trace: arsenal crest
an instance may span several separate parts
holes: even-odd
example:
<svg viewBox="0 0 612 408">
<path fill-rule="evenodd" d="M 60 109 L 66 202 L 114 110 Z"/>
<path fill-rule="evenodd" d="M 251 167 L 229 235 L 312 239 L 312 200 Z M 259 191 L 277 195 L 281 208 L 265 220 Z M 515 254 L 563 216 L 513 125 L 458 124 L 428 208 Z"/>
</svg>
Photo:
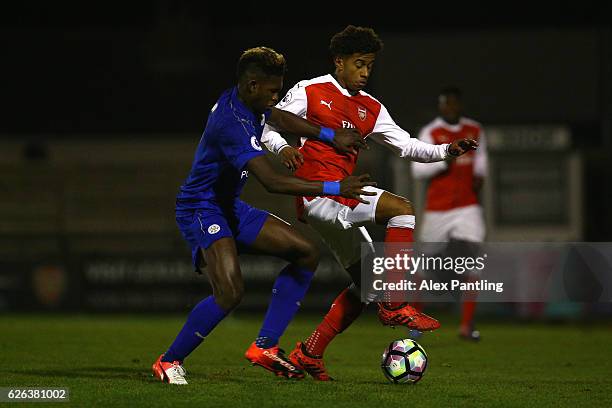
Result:
<svg viewBox="0 0 612 408">
<path fill-rule="evenodd" d="M 358 116 L 360 120 L 364 121 L 366 118 L 366 109 L 362 107 L 357 107 Z"/>
</svg>

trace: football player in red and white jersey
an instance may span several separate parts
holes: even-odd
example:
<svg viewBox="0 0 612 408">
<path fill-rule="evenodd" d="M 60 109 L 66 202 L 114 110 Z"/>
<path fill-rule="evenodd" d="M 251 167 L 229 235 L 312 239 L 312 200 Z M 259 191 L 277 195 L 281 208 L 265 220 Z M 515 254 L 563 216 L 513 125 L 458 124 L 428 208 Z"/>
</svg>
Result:
<svg viewBox="0 0 612 408">
<path fill-rule="evenodd" d="M 439 116 L 420 130 L 419 140 L 427 143 L 440 144 L 448 143 L 466 138 L 477 140 L 480 148 L 457 158 L 430 164 L 412 163 L 413 176 L 418 179 L 429 179 L 424 217 L 420 232 L 420 239 L 425 242 L 452 242 L 452 246 L 460 251 L 474 250 L 474 246 L 484 240 L 486 231 L 482 208 L 480 205 L 478 195 L 486 175 L 488 162 L 485 137 L 482 127 L 479 123 L 462 115 L 462 93 L 457 87 L 446 87 L 440 93 L 438 99 Z M 467 294 L 463 301 L 460 335 L 463 339 L 480 340 L 480 333 L 474 327 L 475 301 L 471 298 L 474 294 Z"/>
<path fill-rule="evenodd" d="M 335 67 L 335 73 L 299 82 L 286 95 L 276 107 L 291 112 L 321 126 L 333 128 L 355 128 L 368 140 L 373 140 L 390 148 L 401 157 L 422 162 L 435 162 L 458 156 L 477 147 L 477 142 L 467 139 L 440 145 L 426 143 L 413 138 L 396 124 L 385 107 L 375 98 L 363 91 L 370 76 L 376 55 L 382 49 L 383 43 L 371 28 L 349 26 L 331 38 L 330 49 Z M 366 197 L 368 205 L 355 200 L 321 196 L 297 197 L 298 217 L 317 231 L 339 262 L 349 273 L 353 281 L 335 300 L 321 323 L 304 343 L 299 343 L 290 355 L 290 360 L 319 380 L 330 380 L 322 360 L 325 349 L 335 336 L 345 330 L 361 313 L 366 304 L 360 300 L 361 242 L 372 242 L 365 225 L 382 224 L 387 226 L 385 242 L 412 242 L 415 219 L 411 203 L 406 199 L 381 189 L 367 187 L 363 189 L 375 192 L 375 196 Z M 284 164 L 295 172 L 296 176 L 310 180 L 339 180 L 353 173 L 359 152 L 341 153 L 327 140 L 302 138 L 299 150 L 294 148 L 271 126 L 264 129 L 262 140 L 269 150 L 280 155 Z M 400 325 L 419 330 L 433 330 L 439 327 L 437 320 L 419 312 L 406 302 L 379 302 L 378 317 L 384 325 Z"/>
</svg>

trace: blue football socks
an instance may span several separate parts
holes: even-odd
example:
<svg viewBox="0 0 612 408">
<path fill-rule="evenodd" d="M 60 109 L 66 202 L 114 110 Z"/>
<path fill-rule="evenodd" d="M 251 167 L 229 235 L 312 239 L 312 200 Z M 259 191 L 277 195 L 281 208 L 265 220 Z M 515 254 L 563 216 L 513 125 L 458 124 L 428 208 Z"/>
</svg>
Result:
<svg viewBox="0 0 612 408">
<path fill-rule="evenodd" d="M 162 359 L 165 362 L 182 361 L 194 350 L 200 345 L 203 340 L 227 314 L 215 301 L 214 296 L 209 296 L 197 304 L 190 313 L 185 324 L 168 350 Z"/>
<path fill-rule="evenodd" d="M 284 332 L 297 311 L 315 273 L 307 269 L 298 267 L 290 264 L 282 270 L 277 278 L 273 287 L 271 299 L 260 331 L 256 341 L 256 345 L 261 348 L 269 348 L 278 344 L 279 339 Z"/>
</svg>

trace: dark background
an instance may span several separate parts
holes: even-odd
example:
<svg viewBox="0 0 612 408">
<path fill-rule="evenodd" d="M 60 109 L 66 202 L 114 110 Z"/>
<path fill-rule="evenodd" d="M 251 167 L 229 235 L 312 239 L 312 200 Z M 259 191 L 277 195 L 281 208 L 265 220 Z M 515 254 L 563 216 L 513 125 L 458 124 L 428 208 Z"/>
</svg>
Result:
<svg viewBox="0 0 612 408">
<path fill-rule="evenodd" d="M 0 259 L 17 278 L 0 288 L 16 297 L 12 284 L 21 287 L 32 286 L 24 271 L 40 270 L 36 265 L 58 265 L 71 276 L 70 283 L 108 260 L 135 262 L 189 256 L 173 222 L 173 197 L 187 172 L 209 110 L 221 92 L 234 84 L 234 67 L 243 49 L 265 44 L 286 55 L 288 62 L 285 90 L 298 81 L 331 72 L 332 64 L 327 49 L 330 37 L 348 24 L 374 27 L 385 43 L 367 90 L 386 104 L 397 123 L 414 135 L 436 115 L 436 98 L 439 88 L 452 83 L 464 89 L 467 114 L 487 126 L 563 125 L 571 129 L 571 150 L 582 156 L 582 240 L 609 241 L 612 228 L 612 61 L 612 7 L 604 2 L 560 2 L 547 6 L 519 2 L 493 3 L 483 6 L 463 3 L 417 2 L 222 2 L 153 1 L 149 2 L 11 2 L 0 5 L 1 78 L 3 107 L 0 123 L 0 193 Z M 269 196 L 252 180 L 245 193 L 246 200 L 294 221 L 293 198 Z M 376 149 L 361 160 L 385 189 L 395 187 L 388 157 Z M 203 296 L 196 288 L 193 299 Z M 9 304 L 0 298 L 0 309 Z M 44 269 L 44 276 L 56 276 Z"/>
<path fill-rule="evenodd" d="M 348 24 L 373 26 L 388 45 L 378 64 L 394 64 L 412 69 L 409 74 L 382 78 L 376 69 L 370 91 L 382 98 L 404 97 L 413 106 L 430 104 L 437 89 L 432 89 L 426 101 L 409 89 L 433 76 L 441 83 L 456 80 L 440 74 L 454 73 L 469 80 L 465 85 L 471 112 L 483 122 L 566 121 L 589 132 L 592 144 L 601 144 L 601 127 L 610 102 L 609 66 L 611 49 L 609 29 L 612 7 L 604 2 L 558 2 L 553 6 L 537 9 L 537 5 L 518 2 L 480 6 L 461 3 L 454 4 L 415 2 L 328 3 L 254 2 L 215 2 L 154 1 L 114 3 L 10 2 L 0 15 L 3 56 L 3 97 L 10 110 L 0 124 L 1 133 L 153 132 L 200 131 L 208 109 L 221 91 L 232 84 L 235 63 L 242 50 L 257 45 L 268 45 L 285 54 L 290 65 L 285 85 L 331 71 L 327 47 L 330 37 Z M 375 83 L 410 83 L 407 92 L 381 93 Z M 432 73 L 434 55 L 441 56 L 447 69 Z M 419 123 L 430 118 L 418 111 L 410 114 Z M 474 61 L 465 71 L 460 59 Z M 530 114 L 521 113 L 520 105 L 529 105 Z M 500 68 L 512 74 L 495 77 Z M 401 38 L 405 48 L 391 47 Z M 489 58 L 506 52 L 507 59 Z M 480 79 L 487 86 L 474 87 Z M 541 85 L 537 78 L 548 79 Z M 492 100 L 502 105 L 491 106 Z"/>
</svg>

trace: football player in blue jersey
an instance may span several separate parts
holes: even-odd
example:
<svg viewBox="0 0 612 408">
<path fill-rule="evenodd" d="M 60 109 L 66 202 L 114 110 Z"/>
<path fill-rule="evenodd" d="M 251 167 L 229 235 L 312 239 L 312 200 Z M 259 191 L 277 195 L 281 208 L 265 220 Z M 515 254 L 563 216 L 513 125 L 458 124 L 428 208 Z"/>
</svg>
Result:
<svg viewBox="0 0 612 408">
<path fill-rule="evenodd" d="M 205 262 L 214 293 L 196 305 L 190 313 L 184 326 L 168 349 L 152 366 L 153 374 L 160 380 L 173 384 L 186 384 L 183 361 L 230 311 L 240 303 L 244 288 L 238 257 L 241 249 L 277 256 L 290 262 L 279 274 L 273 286 L 272 295 L 259 335 L 244 354 L 250 362 L 286 378 L 302 378 L 305 374 L 289 362 L 278 346 L 279 339 L 296 312 L 318 265 L 319 256 L 317 247 L 285 222 L 240 200 L 239 196 L 249 174 L 253 174 L 269 192 L 297 195 L 336 195 L 365 201 L 363 196 L 375 195 L 362 189 L 376 184 L 366 175 L 347 177 L 341 181 L 310 181 L 275 172 L 260 145 L 263 126 L 267 122 L 288 133 L 325 140 L 344 152 L 367 147 L 355 129 L 333 129 L 316 126 L 297 116 L 275 108 L 282 88 L 285 69 L 285 57 L 270 48 L 258 47 L 244 51 L 237 65 L 238 85 L 223 93 L 211 110 L 189 174 L 177 197 L 176 218 L 180 231 L 191 247 L 193 261 L 197 270 Z"/>
</svg>

